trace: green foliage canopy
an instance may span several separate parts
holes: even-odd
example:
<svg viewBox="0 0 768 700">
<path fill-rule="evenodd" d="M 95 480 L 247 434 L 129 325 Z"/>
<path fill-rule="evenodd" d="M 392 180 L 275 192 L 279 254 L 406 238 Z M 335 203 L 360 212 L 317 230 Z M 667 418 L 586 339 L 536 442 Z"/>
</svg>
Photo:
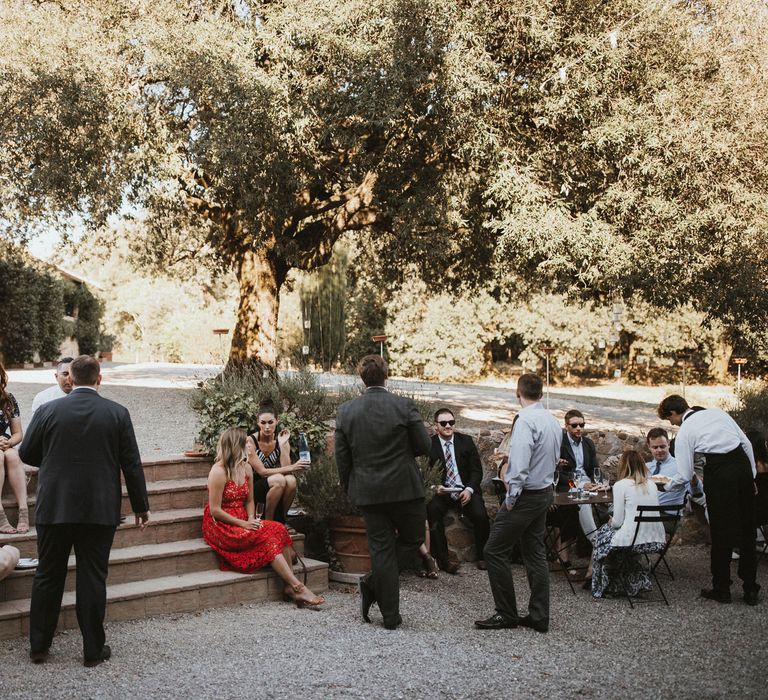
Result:
<svg viewBox="0 0 768 700">
<path fill-rule="evenodd" d="M 672 307 L 687 299 L 735 337 L 764 323 L 768 308 L 766 266 L 766 78 L 768 12 L 763 4 L 742 0 L 667 3 L 522 0 L 505 3 L 489 0 L 321 0 L 223 3 L 180 0 L 39 3 L 25 0 L 0 7 L 0 144 L 0 200 L 9 230 L 18 235 L 38 219 L 82 213 L 93 226 L 125 210 L 145 212 L 149 235 L 133 241 L 138 261 L 164 271 L 195 260 L 236 271 L 241 295 L 230 358 L 274 365 L 279 293 L 289 271 L 325 265 L 338 238 L 346 231 L 363 231 L 375 251 L 382 279 L 402 281 L 407 260 L 431 286 L 456 287 L 494 280 L 496 297 L 521 279 L 528 290 L 560 292 L 603 300 L 617 293 Z"/>
</svg>

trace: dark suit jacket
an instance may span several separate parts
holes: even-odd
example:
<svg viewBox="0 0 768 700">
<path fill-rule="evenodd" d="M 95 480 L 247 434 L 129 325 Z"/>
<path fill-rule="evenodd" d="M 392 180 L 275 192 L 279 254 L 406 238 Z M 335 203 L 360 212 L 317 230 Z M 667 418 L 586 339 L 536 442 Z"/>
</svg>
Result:
<svg viewBox="0 0 768 700">
<path fill-rule="evenodd" d="M 456 463 L 464 487 L 471 487 L 474 493 L 481 495 L 481 484 L 483 476 L 483 470 L 480 456 L 474 441 L 470 436 L 454 432 L 453 440 Z M 443 444 L 440 436 L 436 434 L 431 439 L 430 465 L 440 462 L 443 468 L 441 484 L 445 485 L 446 474 L 445 467 L 445 455 L 443 449 Z"/>
<path fill-rule="evenodd" d="M 585 435 L 582 439 L 584 460 L 584 469 L 590 480 L 594 480 L 594 469 L 598 466 L 597 462 L 596 449 L 593 441 Z M 568 468 L 563 467 L 562 471 L 575 471 L 576 467 L 576 461 L 566 430 L 563 430 L 563 434 L 561 446 L 560 457 L 568 462 Z"/>
<path fill-rule="evenodd" d="M 148 511 L 149 506 L 143 469 L 129 412 L 126 408 L 88 389 L 75 389 L 67 396 L 44 405 L 36 411 L 22 442 L 19 457 L 29 465 L 39 466 L 35 521 L 41 524 L 79 523 L 118 526 L 120 521 L 121 497 L 120 473 L 122 469 L 133 512 L 140 513 Z"/>
<path fill-rule="evenodd" d="M 422 475 L 415 461 L 415 456 L 429 454 L 430 440 L 421 416 L 411 399 L 393 394 L 382 387 L 369 387 L 363 395 L 340 406 L 337 413 L 335 436 L 335 456 L 341 484 L 354 504 L 360 506 L 417 499 L 424 496 Z"/>
</svg>

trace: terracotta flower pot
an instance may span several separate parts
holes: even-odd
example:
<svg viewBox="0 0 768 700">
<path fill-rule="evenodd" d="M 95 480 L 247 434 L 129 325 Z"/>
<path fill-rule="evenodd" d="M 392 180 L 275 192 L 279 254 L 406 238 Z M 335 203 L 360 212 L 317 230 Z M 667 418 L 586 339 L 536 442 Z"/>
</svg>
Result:
<svg viewBox="0 0 768 700">
<path fill-rule="evenodd" d="M 329 526 L 332 544 L 336 558 L 345 573 L 357 573 L 361 574 L 368 573 L 371 569 L 371 564 L 366 533 L 362 516 L 352 515 L 348 516 L 339 516 L 329 520 Z"/>
</svg>

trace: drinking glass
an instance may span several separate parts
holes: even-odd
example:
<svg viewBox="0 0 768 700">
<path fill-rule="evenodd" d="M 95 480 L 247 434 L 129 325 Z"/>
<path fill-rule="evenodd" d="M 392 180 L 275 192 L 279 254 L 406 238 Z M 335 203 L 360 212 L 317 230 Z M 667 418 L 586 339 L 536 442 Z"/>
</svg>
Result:
<svg viewBox="0 0 768 700">
<path fill-rule="evenodd" d="M 257 520 L 261 520 L 263 516 L 264 510 L 264 504 L 260 502 L 254 503 L 255 507 L 254 515 Z"/>
<path fill-rule="evenodd" d="M 569 489 L 569 498 L 572 499 L 578 498 L 575 490 L 574 492 L 575 486 L 575 473 L 570 471 L 565 473 L 565 477 L 567 481 Z"/>
</svg>

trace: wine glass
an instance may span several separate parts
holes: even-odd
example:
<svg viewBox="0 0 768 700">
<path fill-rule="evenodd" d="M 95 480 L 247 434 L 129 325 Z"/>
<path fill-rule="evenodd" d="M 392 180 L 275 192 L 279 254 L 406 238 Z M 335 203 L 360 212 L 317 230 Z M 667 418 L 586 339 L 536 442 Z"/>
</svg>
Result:
<svg viewBox="0 0 768 700">
<path fill-rule="evenodd" d="M 571 471 L 565 473 L 565 477 L 567 481 L 569 489 L 569 498 L 573 499 L 577 498 L 575 487 L 576 487 L 575 480 L 575 473 Z"/>
<path fill-rule="evenodd" d="M 253 505 L 255 506 L 254 515 L 255 519 L 260 520 L 262 519 L 264 512 L 264 503 L 257 502 Z"/>
<path fill-rule="evenodd" d="M 557 486 L 559 482 L 560 476 L 560 471 L 559 469 L 555 469 L 553 476 L 553 490 L 557 491 Z"/>
<path fill-rule="evenodd" d="M 602 472 L 600 468 L 599 467 L 595 467 L 593 474 L 594 482 L 598 487 L 600 487 L 602 482 Z"/>
</svg>

